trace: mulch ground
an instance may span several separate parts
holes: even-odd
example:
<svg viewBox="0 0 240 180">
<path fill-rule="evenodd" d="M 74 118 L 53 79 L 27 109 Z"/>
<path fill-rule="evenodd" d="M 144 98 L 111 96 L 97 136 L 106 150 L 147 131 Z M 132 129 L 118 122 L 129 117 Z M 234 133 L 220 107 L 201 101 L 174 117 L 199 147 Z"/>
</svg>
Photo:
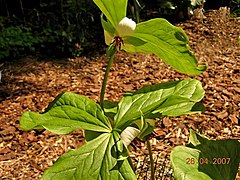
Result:
<svg viewBox="0 0 240 180">
<path fill-rule="evenodd" d="M 82 57 L 74 59 L 58 59 L 40 60 L 34 57 L 29 57 L 9 62 L 5 62 L 2 66 L 2 81 L 0 86 L 0 179 L 38 179 L 44 171 L 52 165 L 57 158 L 65 152 L 81 146 L 84 142 L 84 135 L 80 129 L 66 136 L 58 135 L 45 131 L 34 131 L 24 132 L 19 125 L 19 119 L 22 113 L 29 110 L 42 113 L 49 103 L 61 92 L 72 91 L 90 98 L 99 102 L 100 88 L 107 62 L 105 54 L 93 57 Z M 207 12 L 205 20 L 190 20 L 177 25 L 185 30 L 190 40 L 190 45 L 200 62 L 205 62 L 209 65 L 208 70 L 201 75 L 191 77 L 201 81 L 206 92 L 203 102 L 207 110 L 202 114 L 189 115 L 173 118 L 166 117 L 159 120 L 159 124 L 156 130 L 157 136 L 151 140 L 153 147 L 154 157 L 158 167 L 157 171 L 159 179 L 165 176 L 171 176 L 172 172 L 169 166 L 165 166 L 169 163 L 168 157 L 172 148 L 178 145 L 186 145 L 189 134 L 188 127 L 192 128 L 198 132 L 201 128 L 203 134 L 212 139 L 240 139 L 240 60 L 240 47 L 237 41 L 239 34 L 240 18 L 224 18 L 219 11 Z M 118 101 L 124 92 L 137 90 L 144 85 L 154 84 L 162 82 L 189 78 L 189 76 L 179 73 L 168 66 L 154 55 L 138 54 L 130 54 L 121 51 L 116 57 L 110 73 L 106 94 L 107 100 Z M 146 169 L 141 163 L 147 160 L 148 151 L 146 149 L 146 144 L 142 143 L 142 148 L 131 154 L 142 179 L 147 178 L 148 174 L 140 171 Z"/>
</svg>

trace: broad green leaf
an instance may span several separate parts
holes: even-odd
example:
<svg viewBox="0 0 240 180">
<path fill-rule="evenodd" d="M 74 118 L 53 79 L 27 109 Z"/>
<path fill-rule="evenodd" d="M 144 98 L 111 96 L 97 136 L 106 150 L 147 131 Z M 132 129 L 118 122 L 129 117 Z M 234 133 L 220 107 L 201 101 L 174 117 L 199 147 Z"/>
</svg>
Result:
<svg viewBox="0 0 240 180">
<path fill-rule="evenodd" d="M 96 139 L 93 140 L 87 143 L 80 148 L 78 149 L 72 150 L 66 153 L 59 158 L 54 164 L 54 165 L 44 172 L 43 176 L 40 178 L 43 180 L 52 180 L 79 179 L 97 179 L 100 173 L 101 167 L 111 135 L 111 134 L 104 133 Z"/>
<path fill-rule="evenodd" d="M 130 125 L 134 120 L 140 119 L 141 116 L 147 117 L 152 114 L 160 116 L 165 115 L 170 115 L 175 116 L 189 113 L 193 112 L 191 110 L 195 105 L 197 103 L 203 98 L 204 94 L 204 90 L 201 85 L 201 84 L 198 80 L 191 79 L 187 80 L 179 81 L 177 82 L 163 83 L 151 86 L 147 86 L 131 94 L 130 93 L 121 100 L 118 106 L 118 111 L 114 119 L 116 129 L 117 128 L 123 129 Z M 182 109 L 178 107 L 185 107 Z M 173 103 L 175 98 L 175 104 Z"/>
<path fill-rule="evenodd" d="M 204 106 L 201 106 L 202 108 L 195 109 L 196 103 L 196 101 L 189 101 L 189 98 L 184 97 L 177 95 L 173 95 L 167 99 L 163 102 L 161 106 L 152 112 L 153 114 L 160 113 L 164 116 L 179 116 L 183 114 L 190 114 L 203 112 L 205 110 Z"/>
<path fill-rule="evenodd" d="M 110 124 L 108 120 L 104 115 L 103 111 L 99 105 L 99 104 L 88 98 L 71 92 L 66 92 L 57 96 L 53 102 L 51 103 L 50 103 L 45 112 L 46 112 L 52 108 L 59 106 L 67 105 L 68 106 L 75 107 L 86 112 L 91 115 L 98 119 L 108 126 L 110 127 Z"/>
<path fill-rule="evenodd" d="M 100 120 L 84 111 L 77 108 L 65 105 L 53 108 L 46 113 L 42 114 L 37 114 L 33 112 L 25 112 L 22 116 L 20 120 L 20 124 L 21 126 L 24 130 L 28 130 L 32 129 L 36 127 L 37 128 L 40 126 L 52 132 L 59 134 L 67 134 L 77 129 L 82 129 L 100 132 L 109 132 L 111 131 L 111 127 L 109 127 L 102 122 Z M 28 124 L 30 120 L 31 124 Z M 35 124 L 35 126 L 32 125 Z"/>
<path fill-rule="evenodd" d="M 20 125 L 23 130 L 27 130 L 36 129 L 41 128 L 39 129 L 43 128 L 40 124 L 39 126 L 35 123 L 34 119 L 38 119 L 41 115 L 37 113 L 33 112 L 27 112 L 23 113 L 20 119 Z"/>
<path fill-rule="evenodd" d="M 125 17 L 126 17 L 126 12 L 127 4 L 128 0 L 93 0 L 94 2 L 99 8 L 106 17 L 115 28 L 119 22 L 119 21 Z"/>
<path fill-rule="evenodd" d="M 25 112 L 20 119 L 20 123 L 21 127 L 25 130 L 30 130 L 30 129 L 42 127 L 52 132 L 59 134 L 66 134 L 79 128 L 99 132 L 111 132 L 111 127 L 110 123 L 98 104 L 87 98 L 73 93 L 65 93 L 60 95 L 50 104 L 45 113 L 39 114 L 32 112 Z"/>
<path fill-rule="evenodd" d="M 214 179 L 235 180 L 239 165 L 240 161 L 240 143 L 236 140 L 209 140 L 203 136 L 196 134 L 192 129 L 190 132 L 189 144 L 188 147 L 179 146 L 174 148 L 171 154 L 171 161 L 174 171 L 174 177 L 177 179 L 192 179 L 201 180 L 210 179 Z"/>
<path fill-rule="evenodd" d="M 199 166 L 205 166 L 205 164 L 200 165 L 199 163 L 198 165 L 198 159 L 200 159 L 200 152 L 199 150 L 181 146 L 178 146 L 174 148 L 171 153 L 171 163 L 174 170 L 174 179 L 179 180 L 211 180 L 211 178 L 205 173 L 198 170 Z"/>
<path fill-rule="evenodd" d="M 44 180 L 63 180 L 70 179 L 93 180 L 97 180 L 101 179 L 108 180 L 125 180 L 123 179 L 135 180 L 136 177 L 127 160 L 119 161 L 114 157 L 120 151 L 116 152 L 116 144 L 112 133 L 104 133 L 97 138 L 87 143 L 80 148 L 75 150 L 70 151 L 66 153 L 57 160 L 52 167 L 47 170 L 43 175 L 41 179 Z"/>
<path fill-rule="evenodd" d="M 153 53 L 160 57 L 164 61 L 168 64 L 176 69 L 181 72 L 189 74 L 199 74 L 206 70 L 206 66 L 202 65 L 198 67 L 198 62 L 196 58 L 192 52 L 191 52 L 188 44 L 189 42 L 188 38 L 182 29 L 174 26 L 164 19 L 160 18 L 156 18 L 148 21 L 137 24 L 137 26 L 132 36 L 125 39 L 123 49 L 129 52 L 138 52 Z"/>
</svg>

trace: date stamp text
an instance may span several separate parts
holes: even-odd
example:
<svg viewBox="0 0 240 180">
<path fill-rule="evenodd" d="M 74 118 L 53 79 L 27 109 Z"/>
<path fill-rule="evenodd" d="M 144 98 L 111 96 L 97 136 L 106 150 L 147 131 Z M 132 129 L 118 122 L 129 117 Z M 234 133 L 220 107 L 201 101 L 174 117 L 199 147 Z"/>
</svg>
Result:
<svg viewBox="0 0 240 180">
<path fill-rule="evenodd" d="M 195 158 L 186 158 L 186 164 L 210 164 L 219 165 L 230 164 L 231 158 L 225 157 L 227 158 L 201 158 L 201 157 L 197 159 Z"/>
</svg>

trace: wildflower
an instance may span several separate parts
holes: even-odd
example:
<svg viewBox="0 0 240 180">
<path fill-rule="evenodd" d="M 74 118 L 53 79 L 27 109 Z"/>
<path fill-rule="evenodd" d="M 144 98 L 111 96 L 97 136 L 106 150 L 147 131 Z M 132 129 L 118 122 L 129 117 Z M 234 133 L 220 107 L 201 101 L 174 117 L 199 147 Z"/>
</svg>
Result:
<svg viewBox="0 0 240 180">
<path fill-rule="evenodd" d="M 118 24 L 116 28 L 116 30 L 114 34 L 113 35 L 108 32 L 104 30 L 105 42 L 107 45 L 114 44 L 115 44 L 115 46 L 119 48 L 120 51 L 122 44 L 124 45 L 124 38 L 127 36 L 131 36 L 136 28 L 136 23 L 132 20 L 126 17 L 124 17 Z"/>
</svg>

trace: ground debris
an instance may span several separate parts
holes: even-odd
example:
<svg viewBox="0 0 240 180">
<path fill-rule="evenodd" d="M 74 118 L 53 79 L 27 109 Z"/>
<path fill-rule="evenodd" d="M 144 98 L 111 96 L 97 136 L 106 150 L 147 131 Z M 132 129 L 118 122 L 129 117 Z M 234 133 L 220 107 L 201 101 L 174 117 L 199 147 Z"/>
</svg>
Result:
<svg viewBox="0 0 240 180">
<path fill-rule="evenodd" d="M 0 87 L 0 178 L 5 179 L 39 179 L 40 175 L 61 155 L 68 150 L 80 147 L 84 142 L 84 137 L 81 129 L 66 136 L 56 135 L 47 131 L 34 131 L 24 132 L 19 126 L 19 119 L 22 113 L 29 110 L 42 113 L 49 103 L 59 94 L 66 91 L 72 91 L 90 98 L 95 101 L 99 101 L 100 88 L 107 62 L 106 55 L 95 57 L 81 57 L 74 59 L 38 60 L 34 57 L 29 57 L 16 61 L 4 63 Z M 165 117 L 160 120 L 156 130 L 157 136 L 152 140 L 154 156 L 157 163 L 158 177 L 168 176 L 171 180 L 172 171 L 169 162 L 169 154 L 172 148 L 178 145 L 186 145 L 189 135 L 188 128 L 190 127 L 198 132 L 202 129 L 203 134 L 213 139 L 240 139 L 240 130 L 239 126 L 240 112 L 240 47 L 237 42 L 239 29 L 240 19 L 227 17 L 223 22 L 217 11 L 207 12 L 201 24 L 193 19 L 177 25 L 184 29 L 189 37 L 190 45 L 200 62 L 209 64 L 208 70 L 201 75 L 192 77 L 202 81 L 206 93 L 203 102 L 206 107 L 206 113 L 173 118 Z M 164 63 L 154 55 L 132 54 L 121 52 L 117 54 L 111 70 L 106 91 L 106 98 L 111 101 L 119 101 L 124 92 L 138 89 L 145 85 L 188 78 L 188 76 L 177 72 Z M 142 143 L 141 151 L 134 152 L 131 156 L 134 160 L 140 178 L 149 177 L 149 167 L 145 167 L 143 162 L 149 161 L 146 144 Z"/>
</svg>

